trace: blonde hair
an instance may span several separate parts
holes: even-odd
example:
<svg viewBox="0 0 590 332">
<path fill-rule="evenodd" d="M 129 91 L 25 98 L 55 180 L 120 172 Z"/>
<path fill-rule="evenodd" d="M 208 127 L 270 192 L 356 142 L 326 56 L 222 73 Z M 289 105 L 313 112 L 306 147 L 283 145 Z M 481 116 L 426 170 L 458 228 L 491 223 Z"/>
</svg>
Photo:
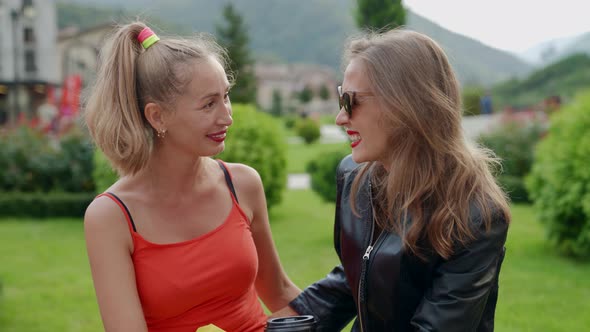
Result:
<svg viewBox="0 0 590 332">
<path fill-rule="evenodd" d="M 165 111 L 172 111 L 175 98 L 183 93 L 195 73 L 191 67 L 197 61 L 212 57 L 226 68 L 226 52 L 208 36 L 199 35 L 192 39 L 181 39 L 163 38 L 145 50 L 137 39 L 138 34 L 147 26 L 141 22 L 134 22 L 117 28 L 100 53 L 98 75 L 86 103 L 84 114 L 86 124 L 93 139 L 120 175 L 133 174 L 142 169 L 149 159 L 153 148 L 155 131 L 144 117 L 143 110 L 146 104 L 151 102 L 159 104 Z"/>
<path fill-rule="evenodd" d="M 343 64 L 349 63 L 353 58 L 362 61 L 373 92 L 377 96 L 382 110 L 382 121 L 389 130 L 389 169 L 380 168 L 373 162 L 366 163 L 356 177 L 352 186 L 351 203 L 353 208 L 360 181 L 369 174 L 376 190 L 376 221 L 381 228 L 395 231 L 402 236 L 405 247 L 419 257 L 424 258 L 424 251 L 433 251 L 445 259 L 450 257 L 457 244 L 466 245 L 474 236 L 473 222 L 480 222 L 469 219 L 473 208 L 479 209 L 485 226 L 488 231 L 493 218 L 500 218 L 509 223 L 509 208 L 506 196 L 496 183 L 491 171 L 492 167 L 499 166 L 498 161 L 489 150 L 468 145 L 463 136 L 461 102 L 459 84 L 444 52 L 432 39 L 414 31 L 395 29 L 384 33 L 369 33 L 351 40 L 345 52 Z"/>
</svg>

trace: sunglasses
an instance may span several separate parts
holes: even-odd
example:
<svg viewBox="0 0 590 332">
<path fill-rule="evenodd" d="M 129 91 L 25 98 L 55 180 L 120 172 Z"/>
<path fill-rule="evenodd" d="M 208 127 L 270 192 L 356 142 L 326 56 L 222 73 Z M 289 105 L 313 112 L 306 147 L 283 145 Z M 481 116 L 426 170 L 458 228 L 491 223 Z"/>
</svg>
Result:
<svg viewBox="0 0 590 332">
<path fill-rule="evenodd" d="M 337 87 L 339 98 L 339 109 L 345 108 L 344 109 L 350 118 L 352 115 L 352 111 L 353 107 L 357 105 L 356 98 L 358 96 L 373 96 L 373 94 L 368 92 L 354 92 L 356 91 L 344 92 L 342 90 L 342 85 Z"/>
</svg>

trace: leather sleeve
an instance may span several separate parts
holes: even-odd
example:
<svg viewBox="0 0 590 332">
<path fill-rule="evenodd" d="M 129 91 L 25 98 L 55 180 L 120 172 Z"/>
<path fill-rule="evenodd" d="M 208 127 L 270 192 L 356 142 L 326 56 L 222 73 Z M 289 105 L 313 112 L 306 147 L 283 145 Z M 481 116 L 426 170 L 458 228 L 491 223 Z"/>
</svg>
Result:
<svg viewBox="0 0 590 332">
<path fill-rule="evenodd" d="M 323 279 L 306 288 L 302 293 L 289 304 L 297 313 L 304 315 L 314 315 L 318 324 L 316 331 L 341 331 L 356 315 L 356 308 L 342 266 L 337 266 Z"/>
<path fill-rule="evenodd" d="M 501 263 L 504 256 L 504 246 L 507 234 L 508 224 L 501 218 L 495 218 L 489 231 L 479 230 L 474 240 L 467 246 L 458 251 L 448 260 L 443 262 L 435 269 L 432 287 L 427 290 L 411 321 L 411 325 L 418 331 L 476 331 L 480 323 L 484 311 L 495 310 L 489 306 L 495 306 L 497 294 L 497 280 Z"/>
<path fill-rule="evenodd" d="M 311 315 L 315 316 L 318 323 L 317 331 L 340 331 L 347 325 L 350 320 L 356 316 L 356 306 L 343 268 L 340 264 L 332 270 L 325 278 L 315 283 L 308 287 L 296 298 L 288 305 L 301 315 Z M 337 191 L 336 208 L 334 230 L 334 242 L 335 250 L 340 258 L 340 226 L 339 213 L 342 195 L 342 190 L 345 174 L 355 165 L 350 156 L 343 159 L 338 167 L 337 174 Z"/>
</svg>

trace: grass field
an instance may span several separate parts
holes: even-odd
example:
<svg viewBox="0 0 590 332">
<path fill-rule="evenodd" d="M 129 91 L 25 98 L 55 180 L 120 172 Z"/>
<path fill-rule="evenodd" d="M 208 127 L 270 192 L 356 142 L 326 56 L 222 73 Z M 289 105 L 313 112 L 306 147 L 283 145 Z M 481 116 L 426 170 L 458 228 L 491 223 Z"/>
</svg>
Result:
<svg viewBox="0 0 590 332">
<path fill-rule="evenodd" d="M 0 277 L 3 287 L 0 303 L 0 332 L 52 331 L 101 331 L 101 325 L 86 257 L 81 220 L 58 219 L 42 221 L 2 219 L 0 223 Z M 557 256 L 546 244 L 543 238 L 543 230 L 534 217 L 530 206 L 514 206 L 514 220 L 509 233 L 507 256 L 501 273 L 500 297 L 496 314 L 496 331 L 579 331 L 590 325 L 590 278 L 590 265 L 582 264 Z M 295 282 L 302 287 L 324 276 L 337 261 L 332 245 L 333 204 L 324 203 L 311 191 L 287 191 L 282 204 L 271 211 L 273 233 L 284 267 Z"/>
<path fill-rule="evenodd" d="M 296 173 L 304 173 L 308 162 L 313 159 L 327 152 L 330 152 L 336 150 L 350 149 L 348 141 L 344 143 L 320 144 L 316 143 L 308 145 L 303 143 L 299 144 L 289 144 L 287 156 L 287 174 Z"/>
</svg>

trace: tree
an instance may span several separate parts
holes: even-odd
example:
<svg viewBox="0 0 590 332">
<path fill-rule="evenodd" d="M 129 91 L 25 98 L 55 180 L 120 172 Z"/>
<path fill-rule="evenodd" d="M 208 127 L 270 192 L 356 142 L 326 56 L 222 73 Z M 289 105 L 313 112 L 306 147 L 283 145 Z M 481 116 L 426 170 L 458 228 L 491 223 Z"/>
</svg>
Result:
<svg viewBox="0 0 590 332">
<path fill-rule="evenodd" d="M 330 97 L 330 92 L 328 88 L 325 84 L 322 84 L 319 93 L 319 97 L 323 100 L 328 100 Z"/>
<path fill-rule="evenodd" d="M 357 6 L 355 14 L 357 26 L 361 28 L 380 29 L 385 27 L 392 28 L 399 26 L 404 25 L 406 21 L 406 12 L 400 1 L 402 0 L 357 0 Z"/>
<path fill-rule="evenodd" d="M 310 87 L 306 85 L 299 93 L 298 96 L 299 100 L 304 104 L 306 104 L 310 102 L 313 98 L 313 92 Z"/>
<path fill-rule="evenodd" d="M 280 92 L 281 91 L 274 89 L 272 95 L 272 102 L 271 107 L 269 113 L 277 117 L 281 116 L 283 112 L 282 107 L 283 109 L 282 100 L 282 96 Z"/>
<path fill-rule="evenodd" d="M 237 103 L 247 103 L 256 104 L 256 79 L 253 70 L 253 62 L 250 56 L 250 52 L 248 47 L 249 39 L 246 26 L 243 22 L 243 18 L 235 9 L 231 3 L 229 3 L 223 7 L 223 17 L 225 21 L 225 25 L 216 24 L 216 30 L 219 43 L 227 49 L 230 60 L 229 68 L 235 77 L 235 85 L 232 89 L 231 94 L 231 101 Z"/>
</svg>

